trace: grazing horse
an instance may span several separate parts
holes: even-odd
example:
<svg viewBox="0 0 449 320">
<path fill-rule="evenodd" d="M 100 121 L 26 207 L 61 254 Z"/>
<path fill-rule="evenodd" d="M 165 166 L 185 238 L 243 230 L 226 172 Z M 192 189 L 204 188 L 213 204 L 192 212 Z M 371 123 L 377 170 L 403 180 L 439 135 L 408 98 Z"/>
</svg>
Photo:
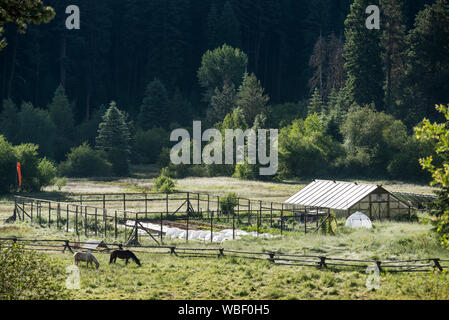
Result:
<svg viewBox="0 0 449 320">
<path fill-rule="evenodd" d="M 74 255 L 74 264 L 77 266 L 79 261 L 84 261 L 88 264 L 85 265 L 88 267 L 90 262 L 90 264 L 91 264 L 95 263 L 97 270 L 99 267 L 99 263 L 92 253 L 88 252 L 85 253 L 81 252 L 76 252 Z"/>
<path fill-rule="evenodd" d="M 111 253 L 110 258 L 110 263 L 115 263 L 117 258 L 117 257 L 121 259 L 126 259 L 126 264 L 128 264 L 128 261 L 130 258 L 135 261 L 137 265 L 141 266 L 140 260 L 138 259 L 132 251 L 128 250 L 115 250 Z"/>
</svg>

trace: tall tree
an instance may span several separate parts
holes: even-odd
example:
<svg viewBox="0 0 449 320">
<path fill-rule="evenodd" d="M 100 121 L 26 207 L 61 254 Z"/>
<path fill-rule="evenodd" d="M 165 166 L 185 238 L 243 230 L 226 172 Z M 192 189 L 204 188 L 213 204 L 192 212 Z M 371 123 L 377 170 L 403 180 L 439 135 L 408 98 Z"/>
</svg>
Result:
<svg viewBox="0 0 449 320">
<path fill-rule="evenodd" d="M 237 93 L 234 84 L 225 83 L 221 91 L 216 87 L 213 97 L 212 95 L 210 106 L 207 112 L 207 118 L 210 124 L 214 124 L 219 121 L 222 121 L 226 115 L 232 111 L 232 109 L 236 107 L 237 97 Z"/>
<path fill-rule="evenodd" d="M 246 122 L 252 125 L 256 116 L 261 113 L 267 113 L 267 105 L 269 101 L 269 96 L 265 94 L 264 89 L 254 73 L 249 75 L 246 73 L 244 77 L 243 82 L 238 91 L 237 100 L 237 105 L 243 112 L 246 118 Z"/>
<path fill-rule="evenodd" d="M 369 30 L 365 24 L 368 15 L 364 12 L 369 5 L 379 5 L 378 1 L 360 0 L 355 0 L 351 6 L 351 10 L 345 22 L 345 35 L 346 39 L 344 51 L 345 62 L 345 67 L 348 73 L 348 77 L 352 82 L 355 100 L 361 105 L 374 103 L 377 110 L 383 110 L 383 88 L 384 78 L 382 65 L 380 40 L 382 31 L 375 29 Z"/>
<path fill-rule="evenodd" d="M 414 125 L 421 120 L 425 116 L 431 120 L 435 120 L 441 116 L 432 108 L 436 104 L 446 104 L 449 100 L 449 5 L 447 0 L 437 0 L 432 6 L 428 6 L 417 15 L 414 28 L 410 31 L 408 36 L 409 48 L 407 59 L 407 67 L 404 92 L 404 99 L 402 107 L 402 115 L 406 120 L 409 125 Z"/>
<path fill-rule="evenodd" d="M 395 93 L 397 96 L 399 86 L 405 72 L 405 53 L 406 42 L 405 33 L 406 35 L 404 20 L 402 12 L 402 4 L 397 0 L 382 0 L 380 1 L 383 14 L 383 31 L 382 38 L 383 56 L 382 54 L 385 74 L 385 105 L 387 110 L 391 112 L 395 112 Z"/>
<path fill-rule="evenodd" d="M 129 166 L 128 162 L 130 154 L 130 134 L 127 122 L 126 117 L 117 107 L 116 103 L 113 100 L 103 117 L 103 122 L 99 125 L 97 138 L 96 139 L 96 146 L 97 148 L 106 152 L 108 160 L 112 163 L 112 168 L 115 175 L 120 176 L 127 175 L 129 172 Z"/>
<path fill-rule="evenodd" d="M 139 123 L 142 129 L 147 130 L 155 126 L 166 128 L 168 127 L 168 122 L 170 118 L 169 102 L 167 90 L 165 86 L 159 79 L 155 79 L 148 84 L 141 106 L 140 110 L 139 119 Z"/>
<path fill-rule="evenodd" d="M 3 26 L 8 23 L 13 23 L 17 28 L 20 33 L 25 33 L 27 28 L 27 24 L 30 23 L 38 24 L 43 22 L 46 23 L 50 21 L 54 17 L 55 13 L 52 8 L 43 4 L 41 0 L 28 0 L 24 1 L 10 0 L 2 0 L 0 3 L 0 37 L 2 37 L 0 41 L 0 50 L 6 46 L 7 44 L 6 38 L 2 36 L 4 31 Z"/>
</svg>

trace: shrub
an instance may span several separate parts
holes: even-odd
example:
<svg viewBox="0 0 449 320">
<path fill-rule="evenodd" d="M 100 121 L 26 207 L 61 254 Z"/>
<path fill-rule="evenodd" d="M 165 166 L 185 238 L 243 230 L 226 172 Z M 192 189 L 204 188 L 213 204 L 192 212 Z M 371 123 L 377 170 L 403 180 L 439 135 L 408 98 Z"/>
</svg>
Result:
<svg viewBox="0 0 449 320">
<path fill-rule="evenodd" d="M 238 205 L 238 199 L 237 195 L 233 192 L 230 192 L 220 199 L 220 210 L 223 212 L 221 213 L 225 215 L 229 214 L 233 216 L 235 207 Z"/>
<path fill-rule="evenodd" d="M 6 193 L 10 193 L 16 183 L 16 156 L 14 151 L 14 147 L 0 134 L 0 194 Z"/>
<path fill-rule="evenodd" d="M 148 131 L 138 130 L 134 138 L 133 150 L 132 154 L 136 163 L 156 163 L 161 152 L 165 142 L 168 141 L 168 133 L 164 129 L 160 128 L 153 128 Z"/>
<path fill-rule="evenodd" d="M 57 179 L 56 178 L 55 184 L 58 188 L 59 191 L 61 191 L 62 187 L 66 185 L 67 183 L 67 179 L 66 177 L 62 177 Z"/>
<path fill-rule="evenodd" d="M 175 191 L 175 183 L 171 178 L 167 176 L 165 171 L 163 168 L 161 175 L 157 178 L 155 179 L 154 186 L 154 190 L 158 192 L 169 193 Z"/>
<path fill-rule="evenodd" d="M 71 177 L 101 177 L 110 176 L 112 172 L 112 165 L 106 158 L 106 154 L 100 150 L 95 150 L 89 146 L 87 142 L 85 142 L 81 145 L 71 149 L 71 152 L 67 156 L 67 160 L 61 163 L 59 167 L 59 171 L 60 175 Z"/>
<path fill-rule="evenodd" d="M 67 292 L 63 286 L 64 282 L 60 268 L 50 262 L 46 256 L 37 253 L 33 251 L 26 251 L 20 246 L 16 245 L 9 247 L 0 246 L 0 300 L 51 299 L 62 299 L 67 297 Z"/>
<path fill-rule="evenodd" d="M 22 183 L 22 190 L 29 191 L 39 191 L 42 187 L 50 185 L 53 183 L 56 176 L 56 169 L 52 163 L 45 158 L 39 159 L 38 154 L 38 145 L 27 143 L 14 147 L 17 161 L 21 163 Z"/>
</svg>

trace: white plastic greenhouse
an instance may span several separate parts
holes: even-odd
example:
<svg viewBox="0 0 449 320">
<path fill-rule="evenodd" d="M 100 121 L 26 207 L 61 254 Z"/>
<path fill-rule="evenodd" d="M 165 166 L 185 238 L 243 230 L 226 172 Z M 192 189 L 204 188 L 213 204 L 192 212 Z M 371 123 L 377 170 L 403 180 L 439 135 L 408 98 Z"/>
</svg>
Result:
<svg viewBox="0 0 449 320">
<path fill-rule="evenodd" d="M 364 214 L 360 212 L 356 212 L 349 217 L 347 219 L 345 225 L 346 226 L 353 228 L 372 228 L 372 223 L 369 217 Z"/>
</svg>

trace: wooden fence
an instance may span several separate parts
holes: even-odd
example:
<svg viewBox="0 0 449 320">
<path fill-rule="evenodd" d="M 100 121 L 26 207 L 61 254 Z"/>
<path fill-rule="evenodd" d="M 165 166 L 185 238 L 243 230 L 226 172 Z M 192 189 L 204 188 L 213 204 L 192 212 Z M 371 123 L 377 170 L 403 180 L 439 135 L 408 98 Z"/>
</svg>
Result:
<svg viewBox="0 0 449 320">
<path fill-rule="evenodd" d="M 389 261 L 339 258 L 315 255 L 284 254 L 275 252 L 257 252 L 233 250 L 222 248 L 192 248 L 160 245 L 156 246 L 143 246 L 127 245 L 119 243 L 103 243 L 107 248 L 93 249 L 83 249 L 83 245 L 90 244 L 86 242 L 76 242 L 68 240 L 46 239 L 30 239 L 8 238 L 0 238 L 0 245 L 8 245 L 19 244 L 26 250 L 71 252 L 83 250 L 101 253 L 109 254 L 111 250 L 118 248 L 131 248 L 135 253 L 148 254 L 167 254 L 182 258 L 210 258 L 214 257 L 218 258 L 231 257 L 244 259 L 261 260 L 267 261 L 277 265 L 294 266 L 301 266 L 316 267 L 320 269 L 333 269 L 356 270 L 365 271 L 367 267 L 373 266 L 377 266 L 380 272 L 387 272 L 391 273 L 402 272 L 421 272 L 442 271 L 449 268 L 448 259 L 431 258 L 425 259 L 393 260 Z"/>
<path fill-rule="evenodd" d="M 172 194 L 154 193 L 77 194 L 70 194 L 52 199 L 42 199 L 20 196 L 14 196 L 14 213 L 18 220 L 36 222 L 42 226 L 55 227 L 59 229 L 85 235 L 119 238 L 123 238 L 125 242 L 131 241 L 138 241 L 139 234 L 143 233 L 158 243 L 163 242 L 164 226 L 175 226 L 186 230 L 186 241 L 188 241 L 189 230 L 199 229 L 203 230 L 207 227 L 211 233 L 210 241 L 213 241 L 213 230 L 233 229 L 233 240 L 237 229 L 251 227 L 259 235 L 265 229 L 269 228 L 281 235 L 285 232 L 306 232 L 316 231 L 319 227 L 319 222 L 329 215 L 329 209 L 313 208 L 285 208 L 284 203 L 267 202 L 242 198 L 237 198 L 237 204 L 233 213 L 224 213 L 220 208 L 220 196 L 188 192 L 177 192 Z M 160 226 L 157 231 L 155 228 L 149 229 L 142 224 L 147 221 Z"/>
</svg>

